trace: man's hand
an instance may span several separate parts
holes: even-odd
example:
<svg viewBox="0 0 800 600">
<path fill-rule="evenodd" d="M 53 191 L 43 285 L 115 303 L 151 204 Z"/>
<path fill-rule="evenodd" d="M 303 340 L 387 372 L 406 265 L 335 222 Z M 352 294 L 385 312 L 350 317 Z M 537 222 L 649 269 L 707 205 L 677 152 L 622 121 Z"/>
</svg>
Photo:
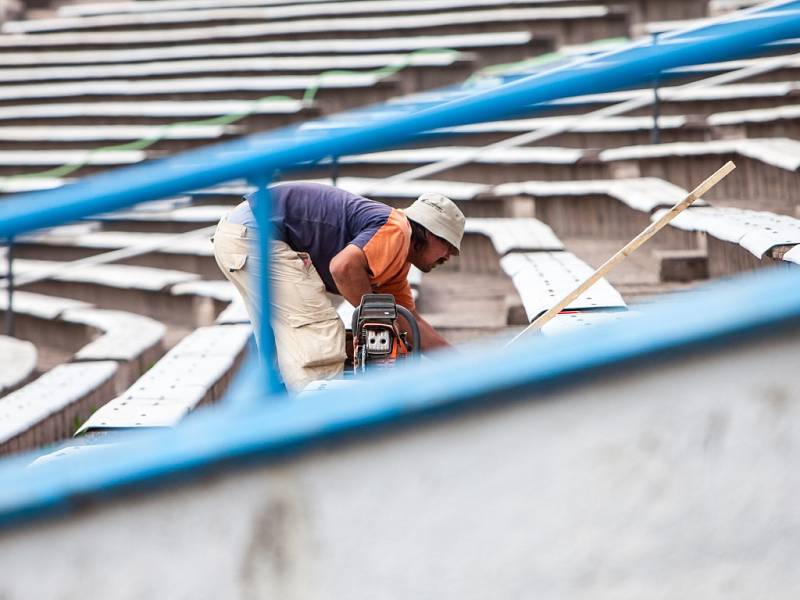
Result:
<svg viewBox="0 0 800 600">
<path fill-rule="evenodd" d="M 358 308 L 363 295 L 374 292 L 370 283 L 370 274 L 366 256 L 362 250 L 354 245 L 348 245 L 332 259 L 329 266 L 332 277 L 341 295 L 354 306 Z M 452 346 L 414 309 L 412 313 L 416 319 L 420 330 L 420 340 L 414 340 L 414 344 L 418 344 L 421 350 L 426 351 Z M 401 316 L 401 323 L 407 331 L 409 326 Z"/>
<path fill-rule="evenodd" d="M 329 266 L 331 275 L 341 295 L 355 307 L 358 307 L 363 296 L 372 292 L 369 275 L 369 269 L 366 256 L 362 250 L 355 245 L 349 244 L 332 259 Z"/>
</svg>

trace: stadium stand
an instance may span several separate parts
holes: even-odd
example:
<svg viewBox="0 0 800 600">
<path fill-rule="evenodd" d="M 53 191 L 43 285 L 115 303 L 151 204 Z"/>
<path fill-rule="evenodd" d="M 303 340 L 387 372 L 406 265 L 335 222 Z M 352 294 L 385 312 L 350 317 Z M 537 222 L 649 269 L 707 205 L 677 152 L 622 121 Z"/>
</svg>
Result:
<svg viewBox="0 0 800 600">
<path fill-rule="evenodd" d="M 631 33 L 630 25 L 705 17 L 710 10 L 706 2 L 620 2 L 624 9 L 579 1 L 550 3 L 465 1 L 402 5 L 378 2 L 227 5 L 224 9 L 153 0 L 146 12 L 138 4 L 64 6 L 55 17 L 6 24 L 0 40 L 0 96 L 8 100 L 0 109 L 0 149 L 7 153 L 6 174 L 48 170 L 54 175 L 37 179 L 4 178 L 2 190 L 52 188 L 69 182 L 58 166 L 72 179 L 123 162 L 136 163 L 196 145 L 329 114 L 334 116 L 309 128 L 347 126 L 349 122 L 375 117 L 360 109 L 338 116 L 340 110 L 388 99 L 391 109 L 414 109 L 443 94 L 425 91 L 449 85 L 454 98 L 498 77 L 517 78 L 540 66 L 532 58 L 556 47 L 566 56 L 600 52 L 603 46 L 568 46 Z M 456 200 L 468 216 L 465 252 L 440 272 L 414 282 L 418 301 L 435 322 L 458 339 L 525 323 L 601 260 L 607 250 L 638 232 L 665 207 L 675 203 L 708 165 L 676 166 L 662 173 L 634 153 L 664 151 L 656 164 L 663 167 L 673 145 L 692 146 L 711 161 L 727 157 L 719 148 L 754 146 L 752 140 L 737 141 L 717 123 L 722 109 L 759 106 L 777 107 L 793 94 L 790 68 L 768 70 L 777 82 L 751 81 L 684 90 L 672 85 L 749 67 L 753 60 L 681 70 L 659 90 L 657 128 L 652 107 L 578 121 L 570 113 L 649 98 L 647 89 L 559 100 L 533 116 L 433 131 L 406 148 L 339 158 L 282 174 L 287 179 L 310 176 L 404 207 L 422 192 L 435 189 Z M 212 261 L 210 244 L 201 238 L 181 241 L 170 236 L 211 226 L 253 186 L 233 182 L 155 204 L 98 216 L 93 223 L 22 236 L 15 239 L 16 276 L 47 274 L 66 262 L 144 245 L 152 248 L 110 263 L 86 264 L 22 286 L 22 290 L 87 302 L 108 312 L 119 311 L 150 316 L 167 326 L 165 365 L 193 339 L 193 328 L 247 326 L 247 313 Z M 661 233 L 643 266 L 603 284 L 551 324 L 546 334 L 618 317 L 637 288 L 664 292 L 663 284 L 681 277 L 664 272 L 700 261 L 691 277 L 719 276 L 712 233 L 676 226 Z M 502 317 L 476 318 L 472 328 L 451 321 L 442 310 L 443 301 L 475 286 L 486 288 L 476 301 Z M 230 369 L 220 374 L 222 384 L 200 382 L 179 408 L 153 409 L 154 421 L 169 425 L 201 403 L 215 399 L 229 379 Z M 435 179 L 402 178 L 409 168 L 450 161 L 455 165 L 438 171 Z M 551 131 L 547 138 L 510 147 L 482 148 L 534 130 Z M 344 303 L 339 312 L 346 324 L 352 308 Z M 203 27 L 226 22 L 225 33 Z M 274 92 L 282 99 L 251 102 Z M 244 338 L 227 369 L 240 359 Z M 499 70 L 485 66 L 520 61 Z M 644 267 L 656 273 L 641 281 Z M 148 391 L 157 383 L 144 376 Z M 758 162 L 761 148 L 749 151 Z M 349 73 L 323 73 L 345 67 Z M 317 39 L 286 39 L 293 34 Z M 121 149 L 148 140 L 135 150 Z"/>
<path fill-rule="evenodd" d="M 696 288 L 701 280 L 800 265 L 797 176 L 795 43 L 768 47 L 769 57 L 678 68 L 628 91 L 578 96 L 522 108 L 504 121 L 444 127 L 381 151 L 322 158 L 279 173 L 283 180 L 309 176 L 404 208 L 423 191 L 439 191 L 454 199 L 469 217 L 462 254 L 431 274 L 412 273 L 420 311 L 453 342 L 519 332 L 726 159 L 736 160 L 737 172 L 542 329 L 544 346 L 459 362 L 442 377 L 431 371 L 416 379 L 396 377 L 391 388 L 331 396 L 332 405 L 301 397 L 256 410 L 248 402 L 269 397 L 262 375 L 245 370 L 223 428 L 201 406 L 221 400 L 243 361 L 253 331 L 243 304 L 214 263 L 207 233 L 183 240 L 181 234 L 207 230 L 254 185 L 242 180 L 219 182 L 153 203 L 88 217 L 85 222 L 15 236 L 13 247 L 15 338 L 0 337 L 0 354 L 14 352 L 14 369 L 0 368 L 0 453 L 18 453 L 81 433 L 79 444 L 42 458 L 10 482 L 0 520 L 37 512 L 21 503 L 17 482 L 42 472 L 76 490 L 71 498 L 37 480 L 50 505 L 65 511 L 103 485 L 137 487 L 153 474 L 166 482 L 205 461 L 218 471 L 182 491 L 122 503 L 101 528 L 91 521 L 103 503 L 83 503 L 80 518 L 2 539 L 0 554 L 16 575 L 0 581 L 0 597 L 116 594 L 123 588 L 144 597 L 166 582 L 190 595 L 245 590 L 240 596 L 315 596 L 306 574 L 319 572 L 335 597 L 357 588 L 338 557 L 360 556 L 358 590 L 383 589 L 389 597 L 420 597 L 417 581 L 425 581 L 431 595 L 481 596 L 461 584 L 491 574 L 498 595 L 566 588 L 575 595 L 653 595 L 636 575 L 668 566 L 671 584 L 655 591 L 678 597 L 698 595 L 686 582 L 697 570 L 708 574 L 703 596 L 724 597 L 733 589 L 763 592 L 792 571 L 783 559 L 746 568 L 760 551 L 758 523 L 784 544 L 791 527 L 773 515 L 791 513 L 791 385 L 785 385 L 796 343 L 784 340 L 768 357 L 757 355 L 769 332 L 790 323 L 791 288 L 763 296 L 738 289 L 738 280 L 700 313 L 637 323 L 639 306 L 656 294 Z M 325 116 L 298 133 L 297 139 L 416 113 L 604 50 L 566 45 L 666 32 L 756 3 L 750 0 L 553 0 L 437 0 L 421 1 L 159 0 L 49 5 L 36 0 L 27 20 L 3 24 L 0 46 L 0 192 L 56 188 L 110 167 L 137 164 L 185 149 Z M 424 411 L 442 419 L 386 444 L 382 430 L 361 446 L 349 436 Z M 746 482 L 754 488 L 740 505 L 767 506 L 760 519 L 739 518 L 745 510 L 719 510 L 719 499 Z M 240 476 L 225 469 L 238 452 L 278 457 L 282 464 Z M 122 430 L 174 428 L 175 437 L 130 438 L 131 453 L 115 441 Z M 448 403 L 471 406 L 490 397 L 492 406 L 451 421 L 441 417 Z M 99 474 L 87 459 L 118 450 L 129 470 L 116 468 L 112 453 Z M 554 338 L 619 321 L 631 324 L 593 336 Z M 732 322 L 760 322 L 764 337 L 743 338 Z M 402 543 L 375 553 L 374 539 L 414 541 L 405 562 Z M 608 558 L 609 538 L 639 551 Z M 539 562 L 517 572 L 519 546 Z M 248 149 L 269 148 L 275 137 L 250 138 Z M 738 586 L 750 573 L 765 574 L 762 585 Z M 611 501 L 599 511 L 596 490 L 604 484 Z M 318 441 L 317 451 L 296 460 L 291 453 Z M 504 403 L 530 391 L 542 402 Z M 486 514 L 465 530 L 463 520 L 478 509 Z M 753 453 L 757 482 L 743 475 Z M 525 545 L 531 530 L 546 548 Z M 164 546 L 176 550 L 162 570 Z M 0 318 L 10 302 L 0 289 Z M 337 307 L 346 325 L 353 307 Z M 197 166 L 169 164 L 180 174 Z M 232 435 L 246 451 L 225 445 Z M 350 109 L 388 100 L 382 108 Z M 785 323 L 766 321 L 783 310 Z M 382 585 L 396 567 L 403 575 Z M 723 357 L 712 346 L 730 344 Z M 50 543 L 64 552 L 40 552 Z"/>
</svg>

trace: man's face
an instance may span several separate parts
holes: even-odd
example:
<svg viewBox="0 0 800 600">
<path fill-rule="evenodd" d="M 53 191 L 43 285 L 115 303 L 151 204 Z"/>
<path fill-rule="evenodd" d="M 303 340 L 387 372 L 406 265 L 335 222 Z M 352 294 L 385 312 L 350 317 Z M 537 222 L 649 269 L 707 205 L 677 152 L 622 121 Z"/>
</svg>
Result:
<svg viewBox="0 0 800 600">
<path fill-rule="evenodd" d="M 426 273 L 440 265 L 445 263 L 456 250 L 449 242 L 430 233 L 428 233 L 426 246 L 418 253 L 417 260 L 413 263 L 417 268 Z"/>
</svg>

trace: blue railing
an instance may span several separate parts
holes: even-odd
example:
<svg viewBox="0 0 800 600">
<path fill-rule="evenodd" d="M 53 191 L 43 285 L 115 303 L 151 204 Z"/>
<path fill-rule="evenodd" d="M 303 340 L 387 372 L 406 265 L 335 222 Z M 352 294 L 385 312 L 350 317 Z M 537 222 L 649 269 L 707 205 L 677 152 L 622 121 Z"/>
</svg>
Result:
<svg viewBox="0 0 800 600">
<path fill-rule="evenodd" d="M 369 394 L 376 384 L 328 394 L 321 400 L 272 403 L 256 402 L 279 394 L 270 354 L 258 369 L 252 356 L 230 396 L 238 401 L 199 413 L 174 431 L 130 436 L 137 449 L 120 448 L 32 470 L 22 468 L 29 457 L 7 460 L 0 470 L 0 521 L 9 522 L 44 510 L 65 508 L 76 495 L 150 480 L 179 471 L 185 472 L 242 455 L 281 452 L 341 432 L 455 406 L 480 398 L 506 395 L 622 360 L 768 327 L 785 320 L 800 318 L 800 288 L 797 276 L 790 274 L 724 284 L 693 300 L 691 310 L 679 303 L 656 308 L 652 316 L 640 319 L 635 330 L 623 324 L 559 338 L 529 340 L 517 347 L 448 358 L 417 367 L 410 387 L 408 371 L 382 374 L 380 383 L 381 395 Z M 56 190 L 15 196 L 0 203 L 0 238 L 9 238 L 28 231 L 239 178 L 247 178 L 261 193 L 256 216 L 265 232 L 269 208 L 267 185 L 275 172 L 297 165 L 397 144 L 426 131 L 517 115 L 556 99 L 645 84 L 664 71 L 686 65 L 734 59 L 762 52 L 768 44 L 800 35 L 800 0 L 772 3 L 708 25 L 660 36 L 656 46 L 646 40 L 445 102 L 416 107 L 398 116 L 367 125 L 328 130 L 286 128 L 91 177 Z M 271 339 L 267 309 L 264 313 L 262 340 Z M 268 257 L 268 236 L 260 236 L 260 253 Z M 261 298 L 268 299 L 268 277 L 261 277 Z M 268 271 L 267 261 L 262 261 L 262 274 Z"/>
</svg>

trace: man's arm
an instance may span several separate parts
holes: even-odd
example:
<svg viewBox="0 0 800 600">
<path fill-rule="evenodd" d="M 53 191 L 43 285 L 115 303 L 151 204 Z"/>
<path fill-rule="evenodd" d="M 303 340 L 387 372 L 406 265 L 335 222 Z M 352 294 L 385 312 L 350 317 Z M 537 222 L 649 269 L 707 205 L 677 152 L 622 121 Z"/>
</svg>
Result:
<svg viewBox="0 0 800 600">
<path fill-rule="evenodd" d="M 421 340 L 420 341 L 420 348 L 424 351 L 451 347 L 451 344 L 444 339 L 416 310 L 411 312 L 415 317 L 419 327 Z"/>
<path fill-rule="evenodd" d="M 363 251 L 355 245 L 349 244 L 332 259 L 329 266 L 331 275 L 341 295 L 354 306 L 358 307 L 364 294 L 372 293 L 367 259 Z"/>
</svg>

